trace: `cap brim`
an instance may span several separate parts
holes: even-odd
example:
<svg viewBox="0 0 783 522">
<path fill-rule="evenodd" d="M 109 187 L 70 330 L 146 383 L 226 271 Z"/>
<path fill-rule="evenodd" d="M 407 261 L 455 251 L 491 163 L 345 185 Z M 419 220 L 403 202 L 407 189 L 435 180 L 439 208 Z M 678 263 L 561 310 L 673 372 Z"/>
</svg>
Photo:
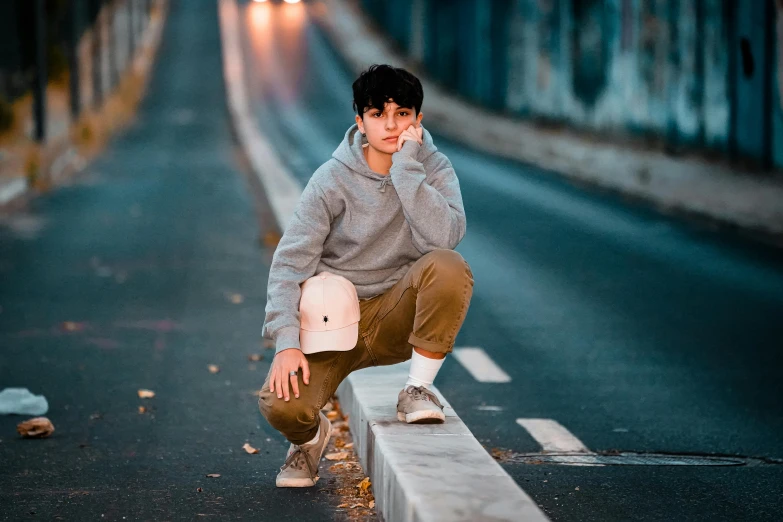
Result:
<svg viewBox="0 0 783 522">
<path fill-rule="evenodd" d="M 305 330 L 300 328 L 300 347 L 303 353 L 309 354 L 324 351 L 347 351 L 352 349 L 357 345 L 358 337 L 358 321 L 346 327 L 340 329 L 324 331 L 313 331 Z"/>
</svg>

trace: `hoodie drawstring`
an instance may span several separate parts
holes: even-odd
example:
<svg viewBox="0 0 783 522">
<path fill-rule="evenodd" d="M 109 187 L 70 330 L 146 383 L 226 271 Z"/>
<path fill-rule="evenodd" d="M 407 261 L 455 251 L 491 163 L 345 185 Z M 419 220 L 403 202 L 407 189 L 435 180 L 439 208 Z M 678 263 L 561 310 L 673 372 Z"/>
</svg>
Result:
<svg viewBox="0 0 783 522">
<path fill-rule="evenodd" d="M 381 183 L 379 189 L 381 192 L 385 192 L 385 185 L 391 181 L 387 178 L 386 178 L 381 181 Z"/>
</svg>

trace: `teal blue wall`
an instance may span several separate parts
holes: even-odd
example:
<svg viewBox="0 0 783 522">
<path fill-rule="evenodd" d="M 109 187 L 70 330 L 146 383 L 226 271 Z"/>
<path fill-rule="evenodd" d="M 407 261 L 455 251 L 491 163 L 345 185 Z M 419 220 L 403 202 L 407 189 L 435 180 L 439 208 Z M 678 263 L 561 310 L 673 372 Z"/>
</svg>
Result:
<svg viewBox="0 0 783 522">
<path fill-rule="evenodd" d="M 361 0 L 366 11 L 403 52 L 420 61 L 430 77 L 461 96 L 491 109 L 531 119 L 557 122 L 592 131 L 646 136 L 675 148 L 709 149 L 733 158 L 747 158 L 766 166 L 783 167 L 783 120 L 777 74 L 777 44 L 774 0 Z M 417 50 L 412 42 L 421 42 Z"/>
</svg>

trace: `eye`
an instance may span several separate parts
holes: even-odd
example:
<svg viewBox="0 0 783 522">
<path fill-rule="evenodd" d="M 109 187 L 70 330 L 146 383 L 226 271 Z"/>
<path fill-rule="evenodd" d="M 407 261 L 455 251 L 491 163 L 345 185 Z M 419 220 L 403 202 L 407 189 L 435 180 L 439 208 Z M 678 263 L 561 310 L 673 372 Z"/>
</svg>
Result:
<svg viewBox="0 0 783 522">
<path fill-rule="evenodd" d="M 381 114 L 380 112 L 376 112 L 371 115 L 373 117 L 380 116 Z"/>
<path fill-rule="evenodd" d="M 401 111 L 399 114 L 403 116 L 407 116 L 408 114 L 408 112 L 406 111 Z"/>
</svg>

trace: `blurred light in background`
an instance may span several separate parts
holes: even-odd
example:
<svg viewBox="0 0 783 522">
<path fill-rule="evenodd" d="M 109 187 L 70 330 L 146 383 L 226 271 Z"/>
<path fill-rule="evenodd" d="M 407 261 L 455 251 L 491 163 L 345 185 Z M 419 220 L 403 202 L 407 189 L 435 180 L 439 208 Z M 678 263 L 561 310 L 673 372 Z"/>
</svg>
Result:
<svg viewBox="0 0 783 522">
<path fill-rule="evenodd" d="M 295 5 L 276 6 L 267 0 L 262 2 L 256 2 L 247 6 L 246 17 L 248 35 L 253 51 L 251 66 L 264 73 L 257 75 L 259 83 L 250 88 L 258 89 L 259 94 L 265 91 L 276 99 L 280 103 L 294 103 L 298 98 L 300 89 L 304 87 L 304 78 L 306 74 L 306 44 L 305 29 L 307 25 L 307 15 L 306 6 L 298 0 L 292 1 L 286 0 L 286 3 Z M 276 76 L 283 81 L 273 81 Z"/>
</svg>

